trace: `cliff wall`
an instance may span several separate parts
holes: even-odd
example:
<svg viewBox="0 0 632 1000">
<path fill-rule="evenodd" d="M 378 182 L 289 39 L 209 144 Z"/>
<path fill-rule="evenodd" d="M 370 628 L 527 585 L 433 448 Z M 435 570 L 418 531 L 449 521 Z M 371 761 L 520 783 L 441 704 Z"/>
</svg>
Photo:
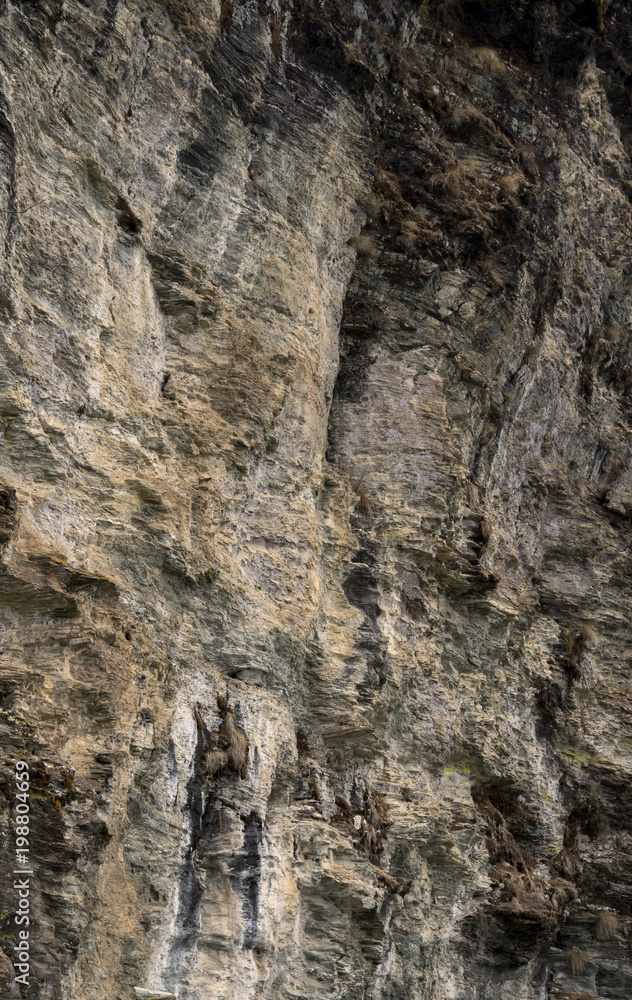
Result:
<svg viewBox="0 0 632 1000">
<path fill-rule="evenodd" d="M 48 1000 L 131 1000 L 135 986 L 176 992 L 180 1000 L 625 1000 L 632 995 L 631 739 L 632 493 L 631 13 L 625 0 L 552 3 L 257 0 L 5 0 L 0 7 L 0 542 L 0 672 L 3 995 Z M 31 780 L 31 986 L 13 983 L 15 760 L 28 761 Z"/>
</svg>

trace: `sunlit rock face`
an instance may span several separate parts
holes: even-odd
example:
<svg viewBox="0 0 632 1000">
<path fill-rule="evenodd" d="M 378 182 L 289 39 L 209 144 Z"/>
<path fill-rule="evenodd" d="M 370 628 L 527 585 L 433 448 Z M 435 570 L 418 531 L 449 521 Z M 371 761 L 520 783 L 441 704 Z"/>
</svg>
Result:
<svg viewBox="0 0 632 1000">
<path fill-rule="evenodd" d="M 632 210 L 632 20 L 626 0 L 608 2 L 239 2 L 204 0 L 5 0 L 0 6 L 0 626 L 2 995 L 33 1000 L 133 1000 L 135 987 L 192 1000 L 625 1000 L 632 995 L 630 650 L 632 641 Z M 30 987 L 14 983 L 16 763 L 28 761 L 31 786 Z"/>
</svg>

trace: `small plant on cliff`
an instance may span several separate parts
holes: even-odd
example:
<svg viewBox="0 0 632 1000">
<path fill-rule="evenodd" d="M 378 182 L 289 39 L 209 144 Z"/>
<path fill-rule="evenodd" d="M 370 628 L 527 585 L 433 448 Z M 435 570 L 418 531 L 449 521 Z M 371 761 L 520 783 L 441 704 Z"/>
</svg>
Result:
<svg viewBox="0 0 632 1000">
<path fill-rule="evenodd" d="M 503 75 L 508 71 L 505 63 L 498 55 L 494 49 L 487 47 L 481 47 L 473 50 L 469 54 L 469 60 L 471 64 L 477 66 L 492 75 Z"/>
<path fill-rule="evenodd" d="M 570 902 L 576 899 L 578 894 L 576 889 L 572 882 L 562 878 L 553 878 L 549 884 L 553 890 L 551 897 L 551 901 L 557 910 L 560 910 Z"/>
<path fill-rule="evenodd" d="M 583 640 L 587 645 L 592 643 L 596 643 L 599 638 L 599 634 L 596 629 L 589 625 L 584 625 L 581 629 L 581 635 Z"/>
<path fill-rule="evenodd" d="M 224 697 L 218 695 L 217 700 L 218 708 L 222 717 L 222 721 L 217 731 L 210 734 L 210 738 L 203 752 L 202 757 L 206 775 L 210 777 L 220 774 L 228 769 L 239 773 L 243 780 L 246 776 L 246 764 L 249 747 L 249 743 L 243 730 L 236 724 L 233 713 Z M 196 708 L 194 713 L 199 730 L 203 727 L 202 721 Z"/>
<path fill-rule="evenodd" d="M 374 506 L 371 501 L 367 493 L 363 487 L 364 481 L 364 475 L 359 479 L 351 480 L 351 485 L 354 492 L 359 497 L 358 504 L 360 510 L 364 517 L 368 518 L 372 517 L 375 512 Z"/>
<path fill-rule="evenodd" d="M 348 242 L 351 246 L 355 248 L 360 256 L 370 259 L 377 257 L 378 248 L 374 238 L 368 234 L 361 233 L 351 237 Z"/>
<path fill-rule="evenodd" d="M 199 33 L 212 27 L 213 21 L 210 15 L 211 11 L 208 7 L 204 9 L 205 5 L 200 4 L 198 0 L 168 0 L 166 7 L 172 21 L 178 26 L 189 32 Z M 224 12 L 222 9 L 222 30 L 225 30 L 223 23 Z"/>
<path fill-rule="evenodd" d="M 498 182 L 500 188 L 502 192 L 506 197 L 515 198 L 523 189 L 528 183 L 524 174 L 518 170 L 501 177 Z"/>
<path fill-rule="evenodd" d="M 339 795 L 335 795 L 336 812 L 330 821 L 332 825 L 346 830 L 353 839 L 356 849 L 374 864 L 378 862 L 391 823 L 388 819 L 388 810 L 385 800 L 372 789 L 366 788 L 363 793 L 359 811 L 354 813 L 349 803 Z"/>
<path fill-rule="evenodd" d="M 466 172 L 462 164 L 458 163 L 455 166 L 451 167 L 442 173 L 434 175 L 430 180 L 429 185 L 432 189 L 438 190 L 445 194 L 455 197 L 463 197 L 468 195 L 471 191 L 471 185 Z"/>
<path fill-rule="evenodd" d="M 619 928 L 619 924 L 618 920 L 614 914 L 605 910 L 599 913 L 596 922 L 596 936 L 598 940 L 610 940 L 615 934 Z"/>
<path fill-rule="evenodd" d="M 475 137 L 481 140 L 492 136 L 495 130 L 493 124 L 483 112 L 473 104 L 465 103 L 455 108 L 452 112 L 446 124 L 446 129 L 457 137 L 465 141 L 471 140 Z"/>
<path fill-rule="evenodd" d="M 384 207 L 384 200 L 378 193 L 372 192 L 366 199 L 363 205 L 365 212 L 370 219 L 375 219 L 380 216 Z"/>
<path fill-rule="evenodd" d="M 568 968 L 573 977 L 577 977 L 585 975 L 590 965 L 590 957 L 584 953 L 575 950 L 571 950 L 564 953 L 564 957 Z"/>
</svg>

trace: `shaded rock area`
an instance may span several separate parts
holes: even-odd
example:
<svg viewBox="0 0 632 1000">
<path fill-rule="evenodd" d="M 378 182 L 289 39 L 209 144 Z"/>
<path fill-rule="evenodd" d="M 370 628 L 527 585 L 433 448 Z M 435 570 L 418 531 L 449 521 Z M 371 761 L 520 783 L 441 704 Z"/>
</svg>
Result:
<svg viewBox="0 0 632 1000">
<path fill-rule="evenodd" d="M 625 1000 L 632 995 L 632 685 L 632 251 L 632 13 L 626 0 L 220 0 L 1 0 L 0 5 L 0 770 L 2 995 L 47 1000 L 132 1000 L 135 987 L 188 1000 Z M 12 982 L 17 759 L 29 761 L 31 778 L 31 986 Z"/>
</svg>

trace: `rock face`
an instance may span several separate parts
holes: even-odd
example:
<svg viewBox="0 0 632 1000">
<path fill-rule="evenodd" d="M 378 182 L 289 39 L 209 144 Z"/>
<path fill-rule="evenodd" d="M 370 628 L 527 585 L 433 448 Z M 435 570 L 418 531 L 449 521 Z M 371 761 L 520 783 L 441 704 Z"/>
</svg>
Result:
<svg viewBox="0 0 632 1000">
<path fill-rule="evenodd" d="M 135 988 L 188 1000 L 576 1000 L 632 997 L 632 755 L 630 657 L 632 634 L 632 169 L 632 17 L 626 0 L 408 2 L 151 0 L 5 0 L 0 7 L 0 522 L 2 929 L 4 995 L 49 1000 L 133 1000 Z M 28 761 L 31 780 L 30 987 L 13 983 L 16 760 Z"/>
</svg>

